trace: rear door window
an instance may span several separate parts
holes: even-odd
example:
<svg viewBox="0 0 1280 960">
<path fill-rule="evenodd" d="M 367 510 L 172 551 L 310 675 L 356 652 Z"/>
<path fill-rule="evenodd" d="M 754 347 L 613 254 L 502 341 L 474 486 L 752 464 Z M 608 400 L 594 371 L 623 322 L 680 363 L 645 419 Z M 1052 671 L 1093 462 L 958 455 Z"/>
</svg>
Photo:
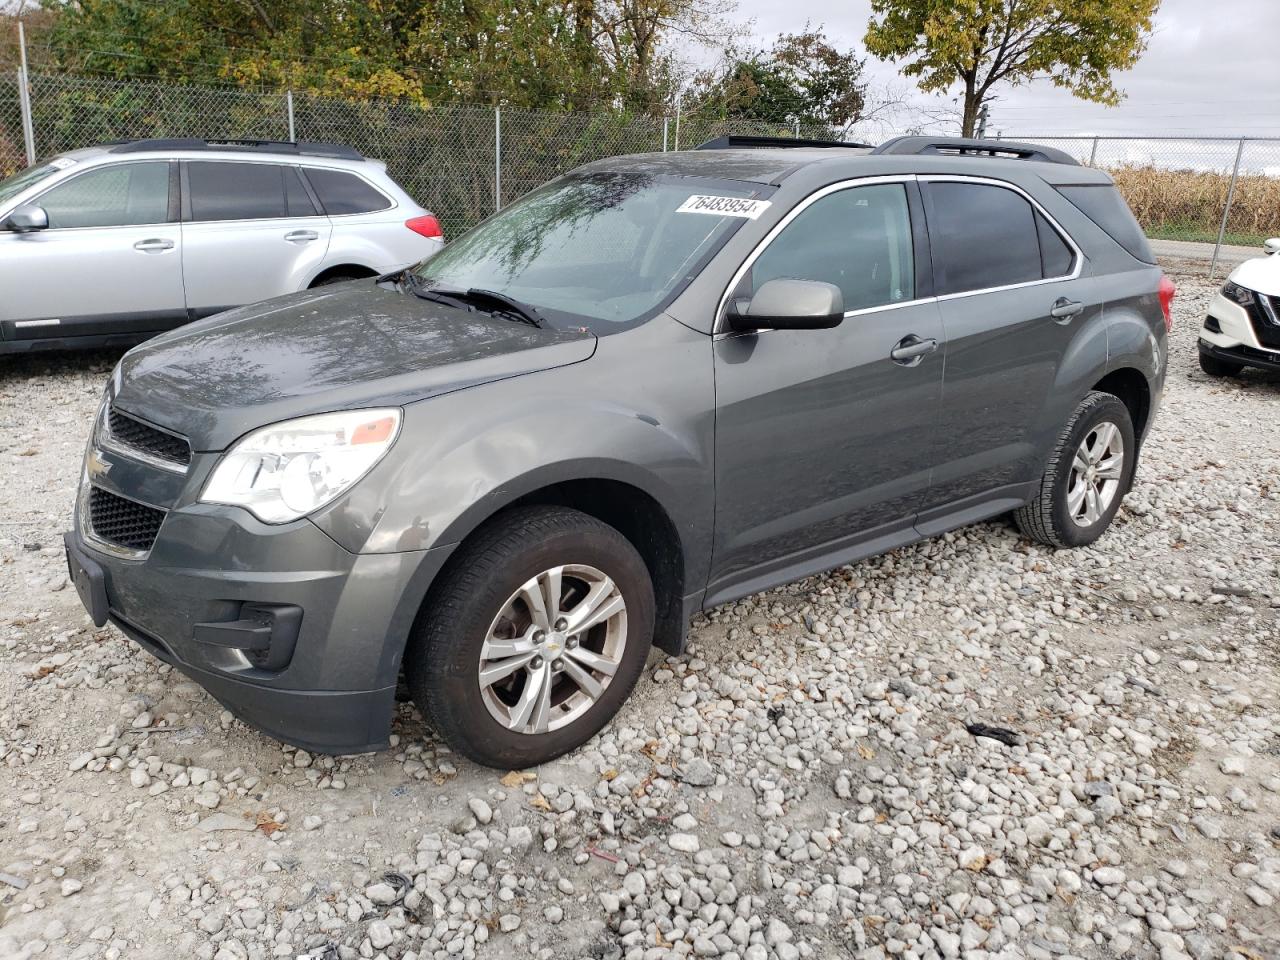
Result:
<svg viewBox="0 0 1280 960">
<path fill-rule="evenodd" d="M 106 227 L 155 224 L 168 222 L 170 174 L 167 160 L 116 164 L 92 169 L 52 187 L 33 201 L 47 212 L 50 229 L 65 228 Z"/>
<path fill-rule="evenodd" d="M 310 195 L 303 184 L 299 171 L 296 167 L 281 167 L 284 181 L 287 211 L 290 217 L 299 217 L 318 216 L 318 211 Z"/>
<path fill-rule="evenodd" d="M 1039 280 L 1044 276 L 1035 209 L 1024 197 L 1010 189 L 987 184 L 960 182 L 936 181 L 925 184 L 930 203 L 928 220 L 936 288 L 939 295 L 986 289 Z"/>
<path fill-rule="evenodd" d="M 307 167 L 305 171 L 307 178 L 318 196 L 326 214 L 332 216 L 365 213 L 387 209 L 392 205 L 391 200 L 355 174 L 331 169 Z"/>
<path fill-rule="evenodd" d="M 1046 219 L 1042 214 L 1036 212 L 1036 223 L 1041 253 L 1043 277 L 1048 278 L 1063 277 L 1071 273 L 1074 262 L 1074 253 L 1063 238 Z"/>
<path fill-rule="evenodd" d="M 284 218 L 290 216 L 290 204 L 286 194 L 286 175 L 291 169 L 279 164 L 204 161 L 189 161 L 187 165 L 191 219 L 195 222 Z"/>
</svg>

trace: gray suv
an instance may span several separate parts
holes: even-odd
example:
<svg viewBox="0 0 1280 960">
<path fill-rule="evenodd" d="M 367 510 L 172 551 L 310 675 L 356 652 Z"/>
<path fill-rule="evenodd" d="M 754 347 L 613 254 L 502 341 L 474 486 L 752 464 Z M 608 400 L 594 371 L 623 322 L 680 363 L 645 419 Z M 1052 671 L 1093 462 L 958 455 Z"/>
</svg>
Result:
<svg viewBox="0 0 1280 960">
<path fill-rule="evenodd" d="M 111 622 L 150 652 L 198 681 L 240 717 L 279 738 L 312 750 L 353 753 L 386 745 L 399 679 L 450 746 L 481 763 L 510 769 L 540 763 L 581 745 L 609 720 L 636 684 L 652 645 L 679 655 L 694 612 L 1009 511 L 1027 537 L 1059 548 L 1091 543 L 1106 530 L 1128 489 L 1163 389 L 1171 290 L 1109 178 L 1047 147 L 905 137 L 878 148 L 723 140 L 696 150 L 600 160 L 558 178 L 495 215 L 419 266 L 377 279 L 288 296 L 198 322 L 128 352 L 110 378 L 86 454 L 74 530 L 65 536 L 71 575 L 96 624 Z"/>
<path fill-rule="evenodd" d="M 0 182 L 0 354 L 135 343 L 158 332 L 240 305 L 353 278 L 370 277 L 422 261 L 443 246 L 440 224 L 389 177 L 382 162 L 364 158 L 352 148 L 324 143 L 155 139 L 117 142 L 65 153 Z"/>
</svg>

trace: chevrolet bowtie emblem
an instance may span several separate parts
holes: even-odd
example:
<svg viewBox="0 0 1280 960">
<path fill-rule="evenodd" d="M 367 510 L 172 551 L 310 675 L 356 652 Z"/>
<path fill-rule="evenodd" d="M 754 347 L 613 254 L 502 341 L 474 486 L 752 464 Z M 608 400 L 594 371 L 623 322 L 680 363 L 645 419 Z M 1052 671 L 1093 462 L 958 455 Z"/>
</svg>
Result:
<svg viewBox="0 0 1280 960">
<path fill-rule="evenodd" d="M 97 449 L 91 449 L 87 457 L 87 462 L 86 466 L 88 471 L 91 476 L 97 476 L 109 473 L 113 465 L 110 461 L 105 460 Z"/>
</svg>

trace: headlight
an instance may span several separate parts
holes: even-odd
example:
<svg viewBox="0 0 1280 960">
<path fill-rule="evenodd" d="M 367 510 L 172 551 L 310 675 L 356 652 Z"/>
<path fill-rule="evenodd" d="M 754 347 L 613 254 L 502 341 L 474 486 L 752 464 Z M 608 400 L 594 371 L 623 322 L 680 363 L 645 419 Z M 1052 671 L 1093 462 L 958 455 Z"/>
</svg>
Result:
<svg viewBox="0 0 1280 960">
<path fill-rule="evenodd" d="M 1222 295 L 1240 305 L 1247 308 L 1254 304 L 1254 296 L 1252 291 L 1228 280 L 1222 288 Z"/>
<path fill-rule="evenodd" d="M 267 523 L 283 523 L 302 517 L 326 505 L 355 484 L 387 453 L 397 436 L 401 417 L 400 410 L 392 408 L 334 413 L 296 419 L 265 427 L 246 436 L 224 455 L 206 484 L 200 501 L 243 506 Z"/>
</svg>

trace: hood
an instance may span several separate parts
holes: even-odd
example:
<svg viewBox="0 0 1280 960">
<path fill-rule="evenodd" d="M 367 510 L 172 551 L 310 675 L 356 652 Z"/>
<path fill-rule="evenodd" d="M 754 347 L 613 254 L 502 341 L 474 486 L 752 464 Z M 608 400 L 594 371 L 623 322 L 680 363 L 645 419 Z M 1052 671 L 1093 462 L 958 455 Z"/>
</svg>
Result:
<svg viewBox="0 0 1280 960">
<path fill-rule="evenodd" d="M 1244 261 L 1230 274 L 1230 280 L 1245 288 L 1270 296 L 1280 296 L 1280 254 L 1273 254 Z"/>
<path fill-rule="evenodd" d="M 220 451 L 253 428 L 299 416 L 365 406 L 400 405 L 454 390 L 586 360 L 594 353 L 596 339 L 587 332 L 549 329 L 429 302 L 369 282 L 337 285 L 238 308 L 166 333 L 130 351 L 120 362 L 114 403 L 121 409 L 187 436 L 196 451 Z"/>
</svg>

